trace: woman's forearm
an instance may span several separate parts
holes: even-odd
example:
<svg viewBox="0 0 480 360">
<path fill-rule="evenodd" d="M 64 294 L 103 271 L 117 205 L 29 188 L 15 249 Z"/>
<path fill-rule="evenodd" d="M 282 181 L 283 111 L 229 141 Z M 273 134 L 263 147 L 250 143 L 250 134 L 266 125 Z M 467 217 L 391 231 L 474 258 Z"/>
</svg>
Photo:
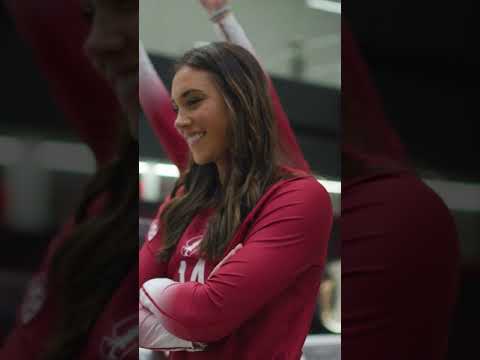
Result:
<svg viewBox="0 0 480 360">
<path fill-rule="evenodd" d="M 142 350 L 149 350 L 156 352 L 163 351 L 188 351 L 193 352 L 198 351 L 202 351 L 206 345 L 185 340 L 174 335 L 168 331 L 153 313 L 156 310 L 145 292 L 141 290 L 139 298 L 139 345 Z M 165 278 L 164 281 L 172 281 Z M 148 351 L 143 351 L 146 355 Z"/>
<path fill-rule="evenodd" d="M 256 54 L 252 44 L 248 38 L 244 30 L 236 18 L 233 12 L 229 12 L 225 14 L 226 15 L 214 23 L 214 30 L 219 38 L 224 41 L 227 41 L 243 47 L 249 51 L 256 56 Z"/>
<path fill-rule="evenodd" d="M 139 91 L 140 103 L 145 114 L 148 120 L 152 126 L 162 146 L 168 157 L 175 165 L 181 169 L 185 168 L 187 162 L 188 152 L 188 147 L 186 143 L 179 133 L 175 129 L 174 123 L 176 116 L 172 108 L 170 100 L 170 95 L 150 60 L 141 42 L 139 42 Z"/>
</svg>

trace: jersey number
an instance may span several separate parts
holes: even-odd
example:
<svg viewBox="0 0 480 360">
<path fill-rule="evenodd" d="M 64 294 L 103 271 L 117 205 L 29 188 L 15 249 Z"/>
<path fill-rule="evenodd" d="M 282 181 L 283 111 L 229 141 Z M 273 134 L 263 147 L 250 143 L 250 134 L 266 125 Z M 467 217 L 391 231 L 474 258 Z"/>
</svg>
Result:
<svg viewBox="0 0 480 360">
<path fill-rule="evenodd" d="M 190 277 L 190 281 L 194 282 L 205 283 L 205 260 L 203 259 L 199 259 L 195 265 L 192 272 Z M 187 264 L 185 260 L 181 260 L 178 272 L 179 272 L 179 282 L 184 283 L 185 281 L 185 275 L 187 267 Z"/>
</svg>

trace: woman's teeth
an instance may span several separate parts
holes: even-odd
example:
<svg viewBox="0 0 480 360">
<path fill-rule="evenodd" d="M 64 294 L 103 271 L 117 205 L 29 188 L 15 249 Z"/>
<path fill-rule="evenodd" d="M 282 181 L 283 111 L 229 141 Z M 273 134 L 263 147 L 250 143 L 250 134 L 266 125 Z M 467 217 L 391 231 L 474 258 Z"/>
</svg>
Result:
<svg viewBox="0 0 480 360">
<path fill-rule="evenodd" d="M 198 133 L 192 136 L 188 137 L 187 138 L 187 143 L 190 145 L 192 145 L 196 143 L 204 136 L 205 136 L 206 132 L 201 132 L 203 133 Z"/>
</svg>

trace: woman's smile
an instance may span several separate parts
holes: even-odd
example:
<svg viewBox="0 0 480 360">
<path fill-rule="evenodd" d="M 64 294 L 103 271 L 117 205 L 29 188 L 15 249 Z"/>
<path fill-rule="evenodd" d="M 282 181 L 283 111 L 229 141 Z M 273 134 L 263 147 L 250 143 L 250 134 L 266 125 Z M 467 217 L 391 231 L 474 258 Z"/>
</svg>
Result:
<svg viewBox="0 0 480 360">
<path fill-rule="evenodd" d="M 206 133 L 207 132 L 198 132 L 191 135 L 187 136 L 186 135 L 186 140 L 189 145 L 192 146 L 197 144 L 205 137 Z"/>
</svg>

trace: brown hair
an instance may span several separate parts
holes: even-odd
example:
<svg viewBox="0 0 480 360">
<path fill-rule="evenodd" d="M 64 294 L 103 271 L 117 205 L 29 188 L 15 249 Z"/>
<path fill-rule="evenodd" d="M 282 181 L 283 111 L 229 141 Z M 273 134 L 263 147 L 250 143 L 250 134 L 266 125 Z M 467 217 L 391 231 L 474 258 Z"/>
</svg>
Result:
<svg viewBox="0 0 480 360">
<path fill-rule="evenodd" d="M 215 207 L 216 211 L 209 221 L 208 226 L 200 247 L 200 253 L 210 260 L 219 259 L 235 231 L 269 186 L 281 179 L 292 177 L 280 167 L 277 129 L 268 92 L 268 84 L 265 73 L 253 55 L 239 46 L 223 42 L 218 42 L 188 51 L 176 64 L 175 73 L 185 66 L 208 72 L 222 94 L 230 114 L 228 136 L 229 149 L 227 154 L 228 164 L 223 185 L 220 183 L 218 171 L 215 164 L 198 165 L 193 162 L 190 154 L 189 164 L 176 183 L 171 195 L 173 200 L 166 206 L 161 216 L 164 240 L 164 245 L 159 254 L 160 260 L 167 261 L 173 253 L 182 234 L 195 215 L 203 209 Z M 180 187 L 184 190 L 181 195 L 175 196 Z"/>
<path fill-rule="evenodd" d="M 54 254 L 49 271 L 49 294 L 53 293 L 58 316 L 54 322 L 44 358 L 49 360 L 72 359 L 77 358 L 84 347 L 91 329 L 123 279 L 137 263 L 138 239 L 138 142 L 126 134 L 117 159 L 104 168 L 99 170 L 88 186 L 75 215 L 75 225 L 73 231 Z M 99 213 L 93 216 L 89 216 L 89 209 L 100 199 L 104 200 Z"/>
</svg>

